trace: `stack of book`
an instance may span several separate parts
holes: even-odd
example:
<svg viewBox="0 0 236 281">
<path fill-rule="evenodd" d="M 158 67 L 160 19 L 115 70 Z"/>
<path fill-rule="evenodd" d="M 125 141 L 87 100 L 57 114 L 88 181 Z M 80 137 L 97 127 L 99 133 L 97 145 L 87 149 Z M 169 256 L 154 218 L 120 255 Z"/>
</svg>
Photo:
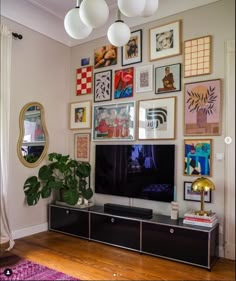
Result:
<svg viewBox="0 0 236 281">
<path fill-rule="evenodd" d="M 191 210 L 192 211 L 189 211 L 184 214 L 184 218 L 183 223 L 193 225 L 199 226 L 212 227 L 217 223 L 218 223 L 218 219 L 217 218 L 216 213 L 210 213 L 210 214 L 206 216 L 207 215 L 199 215 L 195 214 L 195 212 Z"/>
</svg>

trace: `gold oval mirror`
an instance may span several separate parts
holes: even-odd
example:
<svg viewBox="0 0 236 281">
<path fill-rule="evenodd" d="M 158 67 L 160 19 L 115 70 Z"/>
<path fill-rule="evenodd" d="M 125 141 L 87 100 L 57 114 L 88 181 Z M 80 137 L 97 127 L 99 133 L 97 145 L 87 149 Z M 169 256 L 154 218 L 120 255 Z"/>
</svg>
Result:
<svg viewBox="0 0 236 281">
<path fill-rule="evenodd" d="M 22 109 L 20 113 L 19 122 L 19 128 L 20 130 L 19 135 L 19 139 L 17 145 L 17 153 L 20 160 L 25 166 L 30 167 L 36 167 L 42 161 L 46 154 L 48 149 L 48 133 L 46 127 L 44 112 L 44 108 L 40 103 L 36 102 L 32 102 L 25 105 Z"/>
</svg>

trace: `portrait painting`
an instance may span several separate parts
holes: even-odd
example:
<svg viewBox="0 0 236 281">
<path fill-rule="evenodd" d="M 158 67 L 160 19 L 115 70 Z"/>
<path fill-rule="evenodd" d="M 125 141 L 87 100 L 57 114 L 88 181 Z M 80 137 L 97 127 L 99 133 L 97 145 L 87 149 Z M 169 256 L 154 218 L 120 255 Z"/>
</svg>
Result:
<svg viewBox="0 0 236 281">
<path fill-rule="evenodd" d="M 111 66 L 117 64 L 117 47 L 114 46 L 110 44 L 110 45 L 103 46 L 99 48 L 95 49 L 94 54 L 94 68 L 96 69 L 98 68 Z"/>
<path fill-rule="evenodd" d="M 117 70 L 115 71 L 114 88 L 114 97 L 115 99 L 132 97 L 133 96 L 134 80 L 134 67 L 130 67 L 128 68 Z"/>
<path fill-rule="evenodd" d="M 70 129 L 79 129 L 90 128 L 91 126 L 91 101 L 86 101 L 82 102 L 72 103 L 70 105 Z"/>
</svg>

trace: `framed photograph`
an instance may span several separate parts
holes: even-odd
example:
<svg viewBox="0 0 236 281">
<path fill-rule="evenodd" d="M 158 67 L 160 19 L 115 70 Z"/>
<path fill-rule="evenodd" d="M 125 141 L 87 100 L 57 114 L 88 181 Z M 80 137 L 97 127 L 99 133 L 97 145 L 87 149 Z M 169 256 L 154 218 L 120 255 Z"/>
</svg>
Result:
<svg viewBox="0 0 236 281">
<path fill-rule="evenodd" d="M 177 63 L 179 64 L 165 65 L 167 66 L 157 67 L 155 69 L 155 93 L 158 94 L 164 93 L 171 92 L 181 91 L 181 64 Z"/>
<path fill-rule="evenodd" d="M 90 160 L 90 134 L 88 133 L 79 133 L 74 135 L 74 146 L 75 160 L 82 162 L 89 162 Z"/>
<path fill-rule="evenodd" d="M 114 98 L 116 99 L 132 97 L 133 96 L 134 86 L 134 67 L 130 67 L 128 68 L 117 70 L 115 71 L 114 88 Z"/>
<path fill-rule="evenodd" d="M 110 45 L 103 46 L 94 50 L 94 68 L 96 69 L 98 68 L 111 66 L 117 64 L 117 47 L 110 44 Z"/>
<path fill-rule="evenodd" d="M 212 140 L 210 139 L 190 139 L 188 140 L 184 140 L 184 175 L 197 176 L 212 176 Z"/>
<path fill-rule="evenodd" d="M 133 64 L 137 63 L 142 62 L 142 30 L 139 30 L 131 32 L 131 36 L 129 41 L 128 42 L 125 46 L 121 47 L 121 52 L 122 66 Z"/>
<path fill-rule="evenodd" d="M 135 69 L 136 77 L 136 92 L 138 93 L 145 92 L 149 92 L 153 90 L 153 65 L 148 65 L 144 66 L 138 67 Z"/>
<path fill-rule="evenodd" d="M 76 94 L 78 95 L 91 94 L 92 92 L 92 86 L 93 70 L 93 66 L 84 66 L 86 67 L 79 68 L 77 69 L 76 74 Z"/>
<path fill-rule="evenodd" d="M 180 30 L 181 26 L 181 22 L 180 20 L 164 25 L 160 26 L 150 29 L 150 61 L 161 59 L 173 56 L 176 56 L 181 54 L 181 32 Z"/>
<path fill-rule="evenodd" d="M 135 140 L 135 133 L 134 135 L 135 128 L 135 102 L 126 102 L 128 103 L 110 104 L 106 104 L 95 106 L 93 108 L 93 141 L 124 140 Z"/>
<path fill-rule="evenodd" d="M 216 80 L 200 81 L 201 82 L 187 83 L 185 85 L 184 96 L 184 135 L 221 135 L 221 99 L 222 101 L 221 92 L 221 79 L 214 79 Z"/>
<path fill-rule="evenodd" d="M 94 74 L 94 102 L 97 102 L 108 101 L 112 99 L 112 70 L 109 70 L 100 72 Z"/>
<path fill-rule="evenodd" d="M 82 129 L 91 128 L 91 101 L 84 101 L 82 102 L 71 103 L 70 105 L 70 129 Z"/>
<path fill-rule="evenodd" d="M 81 66 L 85 66 L 90 64 L 90 58 L 89 57 L 87 58 L 82 58 L 81 61 Z"/>
<path fill-rule="evenodd" d="M 175 117 L 176 97 L 168 97 L 170 98 L 165 98 L 146 100 L 139 101 L 138 116 L 138 139 L 142 140 L 155 139 L 175 139 Z"/>
<path fill-rule="evenodd" d="M 211 72 L 211 42 L 212 40 L 210 35 L 207 36 L 193 39 L 184 41 L 184 76 L 185 78 L 195 76 L 210 74 Z"/>
<path fill-rule="evenodd" d="M 186 182 L 185 180 L 184 185 L 184 200 L 191 201 L 196 201 L 200 202 L 201 200 L 201 194 L 192 190 L 191 189 L 192 182 Z M 204 194 L 204 202 L 209 203 L 211 203 L 211 191 L 205 191 Z"/>
</svg>

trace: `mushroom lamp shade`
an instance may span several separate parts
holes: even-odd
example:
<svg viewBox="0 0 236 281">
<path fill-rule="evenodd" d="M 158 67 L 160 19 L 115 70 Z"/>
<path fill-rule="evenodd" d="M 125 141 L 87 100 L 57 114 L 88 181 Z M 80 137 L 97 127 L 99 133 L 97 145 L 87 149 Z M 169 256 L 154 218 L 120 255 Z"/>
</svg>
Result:
<svg viewBox="0 0 236 281">
<path fill-rule="evenodd" d="M 112 24 L 109 28 L 107 32 L 107 36 L 110 43 L 115 46 L 118 47 L 124 46 L 129 41 L 130 37 L 131 34 L 130 29 L 122 20 L 118 20 Z"/>
<path fill-rule="evenodd" d="M 191 188 L 192 191 L 199 192 L 201 196 L 201 209 L 197 211 L 195 211 L 195 214 L 202 215 L 202 216 L 206 216 L 210 215 L 211 211 L 205 211 L 204 208 L 204 193 L 207 191 L 215 190 L 215 186 L 213 183 L 213 182 L 206 178 L 202 177 L 197 179 L 192 183 Z"/>
</svg>

